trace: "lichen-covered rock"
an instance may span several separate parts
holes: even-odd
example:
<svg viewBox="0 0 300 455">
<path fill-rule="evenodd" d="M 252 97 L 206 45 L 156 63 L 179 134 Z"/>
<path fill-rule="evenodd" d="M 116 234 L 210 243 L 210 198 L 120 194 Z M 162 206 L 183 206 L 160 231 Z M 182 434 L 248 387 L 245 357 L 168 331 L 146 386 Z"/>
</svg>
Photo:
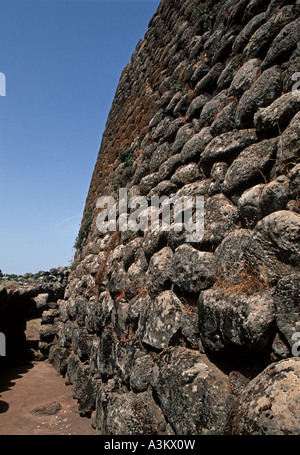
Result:
<svg viewBox="0 0 300 455">
<path fill-rule="evenodd" d="M 266 70 L 262 74 L 242 96 L 240 99 L 236 114 L 236 123 L 238 128 L 248 128 L 253 126 L 253 117 L 259 107 L 266 107 L 272 103 L 281 93 L 282 70 L 279 66 L 275 66 Z"/>
<path fill-rule="evenodd" d="M 256 142 L 257 139 L 255 129 L 248 129 L 246 130 L 236 130 L 224 133 L 210 141 L 206 147 L 201 155 L 200 162 L 201 165 L 205 165 L 206 163 L 219 161 L 229 157 L 235 156 L 245 148 Z"/>
<path fill-rule="evenodd" d="M 296 341 L 293 337 L 294 333 L 300 331 L 300 274 L 296 274 L 285 277 L 278 281 L 274 294 L 274 302 L 276 314 L 276 323 L 280 332 L 284 337 L 291 350 Z"/>
<path fill-rule="evenodd" d="M 209 288 L 214 283 L 214 274 L 215 262 L 213 253 L 199 251 L 188 244 L 184 244 L 176 248 L 172 261 L 171 276 L 172 281 L 181 289 L 189 293 L 199 293 L 201 289 Z"/>
<path fill-rule="evenodd" d="M 261 195 L 264 188 L 264 184 L 259 184 L 254 186 L 243 192 L 243 193 L 239 199 L 238 204 L 238 208 L 240 217 L 244 221 L 247 226 L 254 226 L 258 220 L 260 220 L 263 216 L 262 209 L 260 203 L 261 199 Z"/>
<path fill-rule="evenodd" d="M 238 285 L 234 286 L 228 285 L 228 290 L 225 285 L 221 290 L 217 288 L 210 290 L 202 291 L 199 298 L 198 307 L 200 336 L 204 345 L 212 353 L 248 351 L 267 352 L 271 345 L 274 336 L 274 306 L 271 290 L 262 290 L 249 295 L 245 292 L 241 292 Z"/>
<path fill-rule="evenodd" d="M 233 45 L 233 51 L 235 52 L 239 52 L 243 50 L 246 45 L 247 45 L 250 38 L 254 33 L 265 21 L 267 17 L 267 16 L 266 12 L 261 12 L 263 13 L 258 14 L 249 21 L 240 32 Z"/>
<path fill-rule="evenodd" d="M 290 162 L 295 163 L 299 159 L 300 149 L 300 140 L 299 142 L 300 134 L 300 112 L 298 112 L 293 118 L 289 125 L 283 133 L 278 142 L 277 151 L 277 156 L 278 160 L 277 169 L 284 169 L 284 165 Z"/>
<path fill-rule="evenodd" d="M 258 133 L 269 131 L 273 131 L 277 134 L 281 133 L 287 126 L 291 120 L 296 114 L 299 110 L 300 106 L 300 98 L 293 93 L 286 93 L 277 99 L 269 106 L 265 108 L 259 108 L 257 112 L 254 116 L 254 124 L 256 128 Z"/>
<path fill-rule="evenodd" d="M 165 247 L 151 257 L 149 264 L 147 286 L 149 292 L 151 296 L 155 296 L 164 290 L 169 289 L 170 285 L 171 267 L 173 253 L 170 247 Z"/>
<path fill-rule="evenodd" d="M 87 310 L 86 322 L 86 326 L 89 332 L 94 333 L 100 331 L 105 325 L 108 321 L 111 315 L 114 305 L 113 301 L 108 291 L 103 291 L 105 292 L 101 293 L 98 299 L 91 299 L 88 305 Z"/>
<path fill-rule="evenodd" d="M 176 154 L 180 152 L 185 144 L 185 143 L 189 141 L 194 134 L 194 130 L 191 124 L 188 123 L 180 128 L 177 133 L 174 141 L 171 147 L 171 150 L 172 154 Z"/>
<path fill-rule="evenodd" d="M 227 400 L 229 393 L 226 376 L 219 370 L 203 355 L 198 352 L 179 347 L 167 350 L 155 361 L 156 367 L 153 373 L 152 385 L 155 390 L 165 416 L 177 435 L 187 435 L 200 434 L 204 435 L 215 434 L 222 434 L 227 416 L 230 408 Z"/>
<path fill-rule="evenodd" d="M 228 99 L 228 90 L 223 90 L 209 101 L 206 103 L 201 112 L 199 122 L 201 127 L 210 126 L 213 122 L 216 116 L 220 111 L 226 104 Z"/>
<path fill-rule="evenodd" d="M 198 156 L 198 158 L 205 148 L 207 144 L 211 141 L 212 137 L 209 131 L 209 128 L 203 128 L 200 132 L 195 135 L 189 140 L 186 142 L 182 149 L 180 156 L 182 161 L 184 162 L 188 160 L 193 159 Z"/>
<path fill-rule="evenodd" d="M 228 166 L 226 162 L 216 162 L 218 163 L 214 163 L 213 167 L 212 167 L 210 175 L 211 179 L 211 183 L 209 189 L 209 195 L 211 196 L 217 193 L 220 193 L 222 189 L 222 185 L 226 175 L 228 168 Z"/>
<path fill-rule="evenodd" d="M 236 95 L 242 95 L 245 90 L 249 89 L 252 84 L 260 75 L 261 59 L 251 59 L 246 61 L 242 67 L 238 70 L 233 79 L 229 91 Z"/>
<path fill-rule="evenodd" d="M 212 196 L 205 201 L 204 210 L 205 214 L 204 221 L 204 236 L 201 242 L 216 247 L 224 238 L 230 232 L 235 229 L 239 221 L 238 209 L 225 195 L 221 193 Z M 218 223 L 216 223 L 215 219 L 218 219 Z"/>
<path fill-rule="evenodd" d="M 171 178 L 171 182 L 177 185 L 182 186 L 186 184 L 191 183 L 200 179 L 200 174 L 198 166 L 196 163 L 190 163 L 188 164 L 183 166 L 177 169 L 177 170 Z"/>
<path fill-rule="evenodd" d="M 205 105 L 211 98 L 212 97 L 207 94 L 202 94 L 198 96 L 191 102 L 191 103 L 186 113 L 186 120 L 189 121 L 196 117 L 199 117 L 202 110 Z"/>
<path fill-rule="evenodd" d="M 174 337 L 182 334 L 195 344 L 197 341 L 196 336 L 198 332 L 197 323 L 197 318 L 196 313 L 187 312 L 179 298 L 171 291 L 164 291 L 155 299 L 151 301 L 142 313 L 139 323 L 139 335 L 142 342 L 156 349 L 164 349 L 168 347 Z"/>
<path fill-rule="evenodd" d="M 164 434 L 166 430 L 166 423 L 162 412 L 153 399 L 150 391 L 145 392 L 138 394 L 132 392 L 126 393 L 117 390 L 112 392 L 106 391 L 105 387 L 98 392 L 97 403 L 96 425 L 101 435 L 151 435 Z"/>
<path fill-rule="evenodd" d="M 286 176 L 281 176 L 266 185 L 265 184 L 260 197 L 260 204 L 262 211 L 263 215 L 266 216 L 273 212 L 284 210 L 288 201 L 289 197 L 289 180 Z"/>
<path fill-rule="evenodd" d="M 120 380 L 129 384 L 131 389 L 135 392 L 145 392 L 149 388 L 150 380 L 151 382 L 152 371 L 154 364 L 152 358 L 141 344 L 139 340 L 132 340 L 129 338 L 119 342 L 115 345 L 115 373 Z"/>
<path fill-rule="evenodd" d="M 264 24 L 253 34 L 244 50 L 243 54 L 247 58 L 255 57 L 259 57 L 263 55 L 268 46 L 284 26 L 290 22 L 295 18 L 295 10 L 293 6 L 288 5 L 284 7 L 278 11 L 269 18 L 265 24 Z"/>
<path fill-rule="evenodd" d="M 250 229 L 235 229 L 227 235 L 221 243 L 216 249 L 214 254 L 215 256 L 215 265 L 216 263 L 215 272 L 216 280 L 223 278 L 227 278 L 229 282 L 235 282 L 237 277 L 238 277 L 243 269 L 244 271 L 247 261 L 247 252 L 252 239 L 252 235 Z"/>
<path fill-rule="evenodd" d="M 210 132 L 214 137 L 226 132 L 231 131 L 235 128 L 235 121 L 236 109 L 237 105 L 236 101 L 232 101 L 223 108 L 216 116 L 210 128 Z"/>
<path fill-rule="evenodd" d="M 239 397 L 234 407 L 230 420 L 230 433 L 234 435 L 299 435 L 300 386 L 300 358 L 290 358 L 270 365 L 249 383 Z"/>
<path fill-rule="evenodd" d="M 218 62 L 213 67 L 198 83 L 195 88 L 195 92 L 196 96 L 200 95 L 201 93 L 208 92 L 213 88 L 223 69 L 224 69 L 224 65 L 222 63 Z"/>
<path fill-rule="evenodd" d="M 296 199 L 300 197 L 300 164 L 294 166 L 288 175 L 288 177 L 290 181 L 290 187 L 289 185 L 290 194 L 291 198 Z"/>
<path fill-rule="evenodd" d="M 267 67 L 275 62 L 277 63 L 282 61 L 286 61 L 288 54 L 292 52 L 297 45 L 300 39 L 300 20 L 298 19 L 287 24 L 280 32 L 276 37 L 272 43 L 268 51 L 263 63 L 263 68 Z"/>
<path fill-rule="evenodd" d="M 278 256 L 282 261 L 300 267 L 300 251 L 299 247 L 300 241 L 300 215 L 289 211 L 282 210 L 273 213 L 265 217 L 256 224 L 255 231 L 263 235 L 269 242 L 275 250 Z"/>
<path fill-rule="evenodd" d="M 264 140 L 257 144 L 253 144 L 242 151 L 229 168 L 227 172 L 224 180 L 222 189 L 225 194 L 230 194 L 237 190 L 250 186 L 255 179 L 261 179 L 271 158 L 275 155 L 278 140 L 276 139 Z"/>
</svg>

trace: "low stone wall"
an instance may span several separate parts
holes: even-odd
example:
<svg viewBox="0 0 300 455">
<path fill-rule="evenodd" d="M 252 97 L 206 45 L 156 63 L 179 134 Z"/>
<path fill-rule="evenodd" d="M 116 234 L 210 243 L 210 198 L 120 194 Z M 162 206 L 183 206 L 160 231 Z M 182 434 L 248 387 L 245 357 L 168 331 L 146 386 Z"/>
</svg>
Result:
<svg viewBox="0 0 300 455">
<path fill-rule="evenodd" d="M 16 280 L 12 279 L 8 279 L 4 276 L 0 281 L 0 332 L 4 334 L 6 342 L 6 356 L 2 361 L 9 361 L 23 358 L 26 348 L 26 338 L 25 334 L 26 328 L 26 322 L 31 319 L 41 318 L 44 311 L 49 310 L 57 306 L 57 300 L 63 297 L 69 273 L 69 268 L 60 268 L 58 269 L 52 269 L 52 273 L 48 272 L 43 272 L 34 277 L 30 273 Z M 40 349 L 43 354 L 47 354 L 49 347 L 41 342 Z"/>
</svg>

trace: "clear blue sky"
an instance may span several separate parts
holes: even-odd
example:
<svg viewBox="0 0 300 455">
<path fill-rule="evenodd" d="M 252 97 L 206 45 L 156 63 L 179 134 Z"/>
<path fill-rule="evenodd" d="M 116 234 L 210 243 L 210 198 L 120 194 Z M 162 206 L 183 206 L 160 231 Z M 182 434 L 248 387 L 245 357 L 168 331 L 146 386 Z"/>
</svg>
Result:
<svg viewBox="0 0 300 455">
<path fill-rule="evenodd" d="M 69 264 L 74 254 L 73 245 L 78 232 L 85 202 L 106 121 L 122 70 L 128 64 L 138 42 L 146 33 L 149 21 L 159 5 L 159 0 L 0 0 L 0 71 L 6 76 L 6 96 L 0 96 L 0 266 L 4 273 L 18 273 L 35 272 Z"/>
</svg>

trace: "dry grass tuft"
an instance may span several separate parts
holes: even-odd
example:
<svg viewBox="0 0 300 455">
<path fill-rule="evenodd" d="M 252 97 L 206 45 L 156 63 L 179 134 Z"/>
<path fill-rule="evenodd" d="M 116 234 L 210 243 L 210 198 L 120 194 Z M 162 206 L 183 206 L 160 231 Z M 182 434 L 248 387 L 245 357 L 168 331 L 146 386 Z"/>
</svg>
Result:
<svg viewBox="0 0 300 455">
<path fill-rule="evenodd" d="M 213 287 L 224 291 L 229 293 L 234 292 L 241 293 L 252 294 L 261 290 L 270 288 L 270 286 L 267 274 L 262 265 L 259 270 L 255 270 L 251 265 L 245 264 L 238 268 L 237 268 L 231 273 L 227 276 L 226 274 L 221 272 L 216 274 L 217 278 Z"/>
</svg>

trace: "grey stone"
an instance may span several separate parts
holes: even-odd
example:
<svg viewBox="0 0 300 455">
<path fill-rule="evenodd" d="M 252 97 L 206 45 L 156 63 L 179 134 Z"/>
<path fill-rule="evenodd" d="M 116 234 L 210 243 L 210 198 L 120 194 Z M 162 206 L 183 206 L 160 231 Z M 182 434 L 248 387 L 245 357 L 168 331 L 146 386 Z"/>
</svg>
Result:
<svg viewBox="0 0 300 455">
<path fill-rule="evenodd" d="M 270 213 L 285 209 L 289 198 L 289 179 L 284 176 L 279 176 L 278 178 L 271 182 L 265 185 L 262 191 L 260 199 L 260 205 L 264 216 L 269 215 Z"/>
<path fill-rule="evenodd" d="M 122 381 L 130 384 L 130 388 L 135 392 L 144 392 L 149 388 L 153 365 L 153 361 L 144 348 L 142 347 L 139 339 L 131 340 L 130 337 L 117 343 L 115 347 L 115 354 L 116 374 Z"/>
<path fill-rule="evenodd" d="M 142 342 L 157 349 L 164 349 L 169 346 L 173 338 L 179 334 L 186 334 L 188 339 L 189 338 L 196 342 L 196 334 L 198 333 L 197 322 L 197 317 L 196 313 L 186 312 L 184 306 L 176 295 L 176 294 L 171 291 L 164 291 L 153 300 L 149 304 L 142 313 L 139 322 L 139 326 L 138 330 L 139 336 Z"/>
<path fill-rule="evenodd" d="M 101 330 L 109 320 L 114 304 L 109 292 L 105 291 L 100 294 L 99 299 L 91 299 L 87 307 L 86 326 L 89 332 L 93 333 Z"/>
<path fill-rule="evenodd" d="M 212 67 L 212 68 L 197 84 L 195 88 L 195 93 L 198 97 L 201 93 L 210 92 L 216 83 L 218 79 L 224 68 L 224 64 L 219 62 Z"/>
<path fill-rule="evenodd" d="M 225 107 L 228 101 L 228 90 L 223 90 L 209 101 L 206 103 L 201 112 L 199 121 L 201 127 L 210 126 L 221 109 Z"/>
<path fill-rule="evenodd" d="M 213 167 L 212 167 L 210 175 L 211 179 L 211 183 L 209 189 L 209 196 L 213 196 L 213 195 L 221 192 L 222 188 L 222 186 L 228 167 L 227 163 L 223 162 L 216 162 L 218 163 L 214 163 Z"/>
<path fill-rule="evenodd" d="M 254 186 L 243 192 L 238 202 L 238 208 L 241 219 L 245 222 L 248 227 L 252 227 L 259 220 L 263 217 L 262 209 L 260 204 L 261 196 L 263 190 L 265 185 L 263 184 L 259 184 Z"/>
<path fill-rule="evenodd" d="M 203 128 L 200 132 L 196 134 L 187 141 L 183 147 L 180 155 L 181 161 L 185 162 L 198 156 L 202 153 L 208 143 L 211 141 L 212 137 L 210 133 L 209 128 Z"/>
<path fill-rule="evenodd" d="M 202 94 L 198 96 L 191 102 L 189 107 L 186 113 L 186 120 L 190 122 L 193 118 L 197 117 L 199 118 L 201 112 L 206 103 L 211 100 L 211 96 L 207 94 Z"/>
<path fill-rule="evenodd" d="M 231 58 L 230 58 L 228 63 L 225 66 L 217 81 L 217 89 L 220 90 L 228 89 L 236 73 L 239 69 L 241 66 L 243 62 L 241 55 L 236 55 Z"/>
<path fill-rule="evenodd" d="M 237 103 L 234 100 L 227 105 L 218 113 L 210 127 L 210 133 L 214 136 L 218 136 L 226 132 L 231 131 L 235 129 L 235 119 Z"/>
<path fill-rule="evenodd" d="M 173 113 L 175 116 L 180 115 L 185 115 L 186 112 L 190 104 L 191 99 L 191 95 L 189 92 L 185 94 L 176 105 L 173 111 Z M 183 121 L 181 119 L 181 121 L 183 125 Z"/>
<path fill-rule="evenodd" d="M 221 134 L 221 135 L 213 139 L 205 148 L 201 155 L 200 162 L 201 166 L 215 161 L 219 161 L 236 155 L 244 149 L 252 144 L 257 141 L 256 132 L 254 129 L 248 129 L 244 130 L 235 130 Z"/>
<path fill-rule="evenodd" d="M 293 337 L 294 333 L 299 331 L 300 327 L 300 274 L 294 274 L 287 277 L 285 277 L 279 280 L 275 289 L 274 296 L 274 302 L 276 314 L 276 324 L 278 329 L 283 336 L 291 351 L 296 341 Z"/>
<path fill-rule="evenodd" d="M 164 140 L 170 143 L 173 142 L 179 129 L 184 125 L 184 122 L 182 118 L 180 117 L 172 121 L 169 126 L 165 136 L 164 135 Z M 178 108 L 180 111 L 178 114 L 181 114 L 181 105 L 182 107 L 183 102 L 182 99 Z M 176 114 L 178 112 L 177 111 L 174 113 Z M 175 111 L 177 108 L 177 106 L 176 106 Z"/>
<path fill-rule="evenodd" d="M 227 403 L 228 393 L 227 377 L 210 362 L 206 356 L 192 350 L 181 347 L 168 349 L 156 359 L 156 368 L 153 372 L 152 386 L 156 392 L 162 409 L 169 423 L 177 435 L 213 435 L 222 434 L 229 409 Z"/>
<path fill-rule="evenodd" d="M 141 179 L 140 184 L 140 189 L 141 195 L 145 195 L 155 186 L 159 183 L 160 179 L 158 172 L 157 172 L 147 175 Z"/>
<path fill-rule="evenodd" d="M 259 107 L 266 107 L 272 103 L 275 99 L 279 97 L 281 93 L 282 71 L 278 65 L 271 68 L 266 70 L 262 74 L 242 96 L 240 99 L 236 114 L 236 125 L 240 128 L 245 128 L 253 126 L 253 117 Z"/>
<path fill-rule="evenodd" d="M 172 120 L 170 117 L 166 117 L 154 128 L 152 136 L 153 140 L 157 142 L 160 139 L 165 136 Z"/>
<path fill-rule="evenodd" d="M 147 285 L 148 291 L 151 296 L 155 296 L 164 290 L 169 289 L 170 285 L 171 266 L 173 254 L 171 248 L 166 247 L 161 250 L 153 255 L 150 260 L 149 264 Z"/>
<path fill-rule="evenodd" d="M 243 56 L 248 59 L 255 57 L 261 57 L 264 53 L 272 41 L 284 26 L 290 22 L 295 18 L 295 10 L 293 6 L 288 5 L 284 7 L 279 11 L 274 14 L 268 19 L 266 23 L 261 26 L 251 37 L 248 43 L 243 52 Z"/>
<path fill-rule="evenodd" d="M 181 157 L 179 153 L 177 154 L 172 156 L 165 161 L 161 166 L 157 174 L 158 174 L 159 180 L 166 180 L 170 178 L 171 176 L 182 163 Z"/>
<path fill-rule="evenodd" d="M 277 148 L 277 168 L 278 172 L 285 170 L 285 164 L 290 163 L 294 163 L 299 158 L 300 148 L 300 112 L 298 112 L 293 118 L 289 125 L 280 137 Z"/>
<path fill-rule="evenodd" d="M 107 386 L 98 393 L 97 400 L 96 425 L 100 435 L 157 435 L 164 434 L 166 429 L 166 423 L 162 412 L 153 399 L 150 391 L 143 392 L 139 394 L 131 392 L 125 393 L 120 390 L 112 391 L 112 393 Z"/>
<path fill-rule="evenodd" d="M 178 168 L 171 178 L 171 182 L 175 184 L 176 185 L 182 186 L 186 184 L 191 183 L 197 180 L 201 177 L 199 170 L 198 164 L 194 163 L 189 163 L 189 164 L 181 166 L 182 167 Z"/>
<path fill-rule="evenodd" d="M 246 229 L 233 230 L 224 238 L 222 242 L 215 251 L 216 263 L 216 273 L 218 278 L 225 282 L 225 286 L 238 284 L 239 289 L 250 289 L 257 290 L 267 288 L 277 283 L 279 277 L 291 274 L 294 270 L 292 266 L 283 261 L 284 257 L 278 253 L 278 249 L 270 243 L 269 237 L 257 231 L 255 226 L 254 230 Z"/>
<path fill-rule="evenodd" d="M 298 19 L 289 23 L 284 27 L 276 37 L 272 43 L 268 51 L 263 63 L 263 68 L 265 68 L 276 62 L 277 64 L 282 61 L 287 61 L 287 56 L 297 45 L 300 39 L 300 19 Z"/>
<path fill-rule="evenodd" d="M 246 61 L 242 67 L 238 70 L 233 79 L 229 89 L 229 92 L 237 96 L 241 96 L 246 90 L 250 88 L 254 81 L 259 77 L 261 73 L 260 69 L 262 61 L 259 59 L 251 59 Z"/>
<path fill-rule="evenodd" d="M 178 131 L 174 142 L 171 147 L 171 153 L 174 155 L 180 152 L 187 141 L 189 141 L 194 134 L 194 130 L 191 124 L 187 124 L 187 125 L 182 126 Z"/>
<path fill-rule="evenodd" d="M 153 153 L 150 159 L 149 165 L 150 173 L 153 173 L 157 171 L 163 162 L 167 160 L 170 154 L 170 148 L 168 143 L 164 142 L 164 143 L 158 146 Z"/>
<path fill-rule="evenodd" d="M 237 208 L 224 194 L 220 193 L 208 198 L 205 202 L 204 213 L 205 213 L 204 222 L 204 237 L 200 244 L 206 244 L 215 247 L 219 244 L 228 233 L 235 229 L 239 221 L 238 210 Z M 215 222 L 217 218 L 218 222 Z"/>
<path fill-rule="evenodd" d="M 191 81 L 195 83 L 197 83 L 207 75 L 211 69 L 208 65 L 204 64 L 203 64 L 198 67 L 197 68 L 191 78 Z"/>
<path fill-rule="evenodd" d="M 171 276 L 172 282 L 185 292 L 192 293 L 198 293 L 203 289 L 210 287 L 214 283 L 215 269 L 215 262 L 213 253 L 198 251 L 190 245 L 185 244 L 178 247 L 175 251 L 172 261 Z"/>
<path fill-rule="evenodd" d="M 269 106 L 265 108 L 259 108 L 257 112 L 254 116 L 254 124 L 258 133 L 269 131 L 274 131 L 278 134 L 282 133 L 287 126 L 300 109 L 300 97 L 293 94 L 295 93 L 286 93 L 277 99 Z"/>
<path fill-rule="evenodd" d="M 255 227 L 255 231 L 261 234 L 265 237 L 275 250 L 278 256 L 283 262 L 300 267 L 300 251 L 299 247 L 300 237 L 300 218 L 299 214 L 284 210 L 274 212 L 260 220 Z"/>
<path fill-rule="evenodd" d="M 234 43 L 233 46 L 233 51 L 237 53 L 242 51 L 246 46 L 249 40 L 254 33 L 265 21 L 267 17 L 266 11 L 257 15 L 250 20 L 244 27 L 241 31 Z"/>
<path fill-rule="evenodd" d="M 262 179 L 270 159 L 275 155 L 278 139 L 263 140 L 257 144 L 252 145 L 243 150 L 230 166 L 225 177 L 223 185 L 223 192 L 228 195 L 237 190 L 246 186 L 250 186 L 255 179 Z"/>
<path fill-rule="evenodd" d="M 299 395 L 300 373 L 300 358 L 289 358 L 270 365 L 261 373 L 248 384 L 239 397 L 233 409 L 230 421 L 230 434 L 237 435 L 299 435 L 299 403 L 300 399 Z"/>
<path fill-rule="evenodd" d="M 41 312 L 45 310 L 47 310 L 47 303 L 49 298 L 49 294 L 47 293 L 40 293 L 38 296 L 33 298 L 34 303 L 35 301 L 36 310 Z"/>
<path fill-rule="evenodd" d="M 274 306 L 271 290 L 262 290 L 249 295 L 245 292 L 241 292 L 236 288 L 226 288 L 218 289 L 218 288 L 202 291 L 199 298 L 198 308 L 200 336 L 204 345 L 209 351 L 214 353 L 227 352 L 237 352 L 241 350 L 247 351 L 266 352 L 268 348 L 270 349 L 274 336 Z"/>
<path fill-rule="evenodd" d="M 288 177 L 290 180 L 290 188 L 289 186 L 290 192 L 290 196 L 295 199 L 300 197 L 300 164 L 294 166 L 288 175 Z"/>
<path fill-rule="evenodd" d="M 157 196 L 159 197 L 164 196 L 168 196 L 176 192 L 177 188 L 177 187 L 175 183 L 173 179 L 173 182 L 171 177 L 171 180 L 164 180 L 159 183 L 154 188 L 150 190 L 147 196 L 148 200 L 150 200 L 153 196 Z"/>
<path fill-rule="evenodd" d="M 48 416 L 57 414 L 62 408 L 60 403 L 56 401 L 49 403 L 46 404 L 33 409 L 30 413 L 41 416 Z"/>
</svg>

